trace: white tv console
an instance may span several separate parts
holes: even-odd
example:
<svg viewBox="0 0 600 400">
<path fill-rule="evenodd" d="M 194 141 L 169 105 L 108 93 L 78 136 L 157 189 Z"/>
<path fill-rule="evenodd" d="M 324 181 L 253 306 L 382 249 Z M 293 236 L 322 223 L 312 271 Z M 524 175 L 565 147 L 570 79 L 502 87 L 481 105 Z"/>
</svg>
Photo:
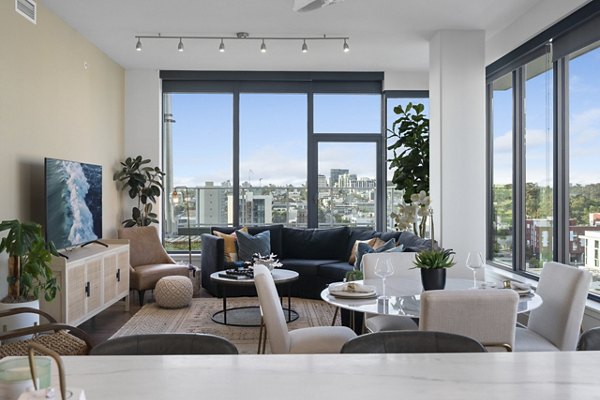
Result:
<svg viewBox="0 0 600 400">
<path fill-rule="evenodd" d="M 79 325 L 125 297 L 125 311 L 129 311 L 129 241 L 121 239 L 101 239 L 108 247 L 93 243 L 73 250 L 65 254 L 70 258 L 58 257 L 53 257 L 51 267 L 58 281 L 60 288 L 55 299 L 49 303 L 40 298 L 40 308 L 53 316 L 57 321 L 75 326 Z"/>
</svg>

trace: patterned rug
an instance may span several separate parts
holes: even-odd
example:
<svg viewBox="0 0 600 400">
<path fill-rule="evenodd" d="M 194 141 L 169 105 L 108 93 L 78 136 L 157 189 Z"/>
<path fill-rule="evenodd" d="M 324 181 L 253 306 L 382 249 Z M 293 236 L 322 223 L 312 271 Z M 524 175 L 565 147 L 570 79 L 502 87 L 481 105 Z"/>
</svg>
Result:
<svg viewBox="0 0 600 400">
<path fill-rule="evenodd" d="M 125 336 L 139 334 L 178 333 L 208 333 L 226 338 L 235 344 L 241 354 L 256 354 L 258 346 L 259 327 L 249 327 L 227 326 L 213 322 L 211 316 L 216 312 L 222 310 L 222 300 L 217 298 L 194 298 L 190 307 L 175 310 L 163 309 L 159 307 L 154 303 L 144 305 L 129 321 L 111 337 Z M 299 313 L 299 319 L 288 324 L 289 330 L 314 326 L 330 326 L 336 308 L 323 301 L 297 298 L 292 298 L 292 309 Z M 258 305 L 258 299 L 254 297 L 227 298 L 227 307 L 246 307 Z M 339 316 L 336 325 L 340 325 Z M 269 352 L 269 345 L 267 344 L 267 352 Z M 287 305 L 287 299 L 283 302 Z"/>
</svg>

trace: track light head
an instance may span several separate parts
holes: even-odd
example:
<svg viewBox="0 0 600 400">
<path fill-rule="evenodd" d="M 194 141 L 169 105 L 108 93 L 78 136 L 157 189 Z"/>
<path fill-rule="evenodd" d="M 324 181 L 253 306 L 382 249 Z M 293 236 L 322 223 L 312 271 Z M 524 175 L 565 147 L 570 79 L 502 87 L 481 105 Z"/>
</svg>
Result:
<svg viewBox="0 0 600 400">
<path fill-rule="evenodd" d="M 302 48 L 302 53 L 307 53 L 308 51 L 308 47 L 306 43 L 306 41 L 304 38 Z"/>
<path fill-rule="evenodd" d="M 347 39 L 344 39 L 343 50 L 346 54 L 347 53 L 350 51 L 350 48 L 347 42 Z"/>
<path fill-rule="evenodd" d="M 225 53 L 225 47 L 222 37 L 221 40 L 219 47 L 219 52 L 223 53 L 224 51 Z"/>
<path fill-rule="evenodd" d="M 183 52 L 184 50 L 184 45 L 182 41 L 182 38 L 180 38 L 177 50 L 180 52 Z"/>
<path fill-rule="evenodd" d="M 262 43 L 260 47 L 260 51 L 261 53 L 265 53 L 267 52 L 267 48 L 263 38 Z"/>
<path fill-rule="evenodd" d="M 139 52 L 142 51 L 142 45 L 141 40 L 142 39 L 138 38 L 135 49 Z"/>
</svg>

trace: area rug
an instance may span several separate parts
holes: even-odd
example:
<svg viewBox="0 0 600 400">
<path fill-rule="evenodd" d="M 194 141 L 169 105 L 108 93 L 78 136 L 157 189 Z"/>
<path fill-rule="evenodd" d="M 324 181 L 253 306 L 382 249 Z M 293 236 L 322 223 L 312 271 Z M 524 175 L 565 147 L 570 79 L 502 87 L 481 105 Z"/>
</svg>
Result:
<svg viewBox="0 0 600 400">
<path fill-rule="evenodd" d="M 121 328 L 112 337 L 128 336 L 138 334 L 183 333 L 207 333 L 227 338 L 236 346 L 241 354 L 256 354 L 258 347 L 259 327 L 246 327 L 228 326 L 216 323 L 211 320 L 211 316 L 216 312 L 222 309 L 222 300 L 217 298 L 194 298 L 190 307 L 176 310 L 162 309 L 154 303 L 146 304 Z M 327 326 L 331 324 L 335 310 L 333 306 L 319 300 L 292 298 L 292 309 L 299 313 L 299 319 L 288 324 L 289 330 L 314 326 Z M 258 305 L 258 299 L 254 297 L 227 298 L 227 307 L 246 307 Z M 340 324 L 338 313 L 336 325 Z M 270 347 L 267 342 L 267 353 Z"/>
</svg>

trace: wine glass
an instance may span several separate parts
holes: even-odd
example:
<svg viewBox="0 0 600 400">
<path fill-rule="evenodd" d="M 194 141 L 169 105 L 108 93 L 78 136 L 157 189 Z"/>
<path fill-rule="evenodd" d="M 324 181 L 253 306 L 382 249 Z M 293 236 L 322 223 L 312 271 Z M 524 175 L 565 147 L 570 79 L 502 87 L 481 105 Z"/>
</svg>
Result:
<svg viewBox="0 0 600 400">
<path fill-rule="evenodd" d="M 473 288 L 476 289 L 477 287 L 477 281 L 476 276 L 477 270 L 482 268 L 484 264 L 482 254 L 479 252 L 469 252 L 466 261 L 466 266 L 473 271 Z"/>
<path fill-rule="evenodd" d="M 387 277 L 393 275 L 394 271 L 393 266 L 391 260 L 387 259 L 383 261 L 381 259 L 377 259 L 374 271 L 375 275 L 382 279 L 382 287 L 383 285 L 382 295 L 377 298 L 384 299 L 388 299 L 385 294 L 385 281 Z"/>
</svg>

